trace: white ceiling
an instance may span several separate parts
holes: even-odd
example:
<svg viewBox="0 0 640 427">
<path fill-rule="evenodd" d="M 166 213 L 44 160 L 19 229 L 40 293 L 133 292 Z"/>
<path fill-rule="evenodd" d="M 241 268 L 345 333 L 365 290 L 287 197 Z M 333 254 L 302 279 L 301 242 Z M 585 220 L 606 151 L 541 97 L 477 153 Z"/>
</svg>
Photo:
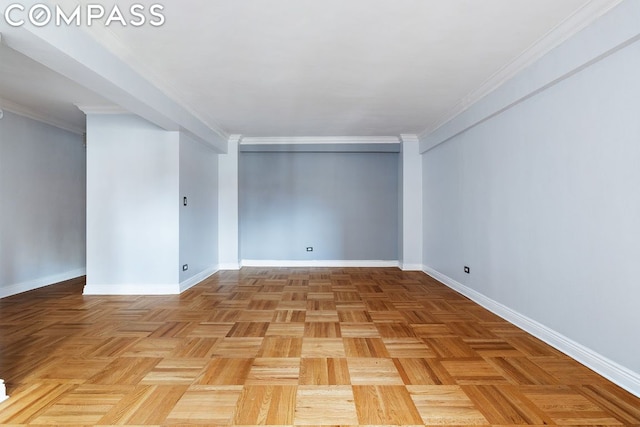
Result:
<svg viewBox="0 0 640 427">
<path fill-rule="evenodd" d="M 575 13 L 593 1 L 584 0 L 189 0 L 142 1 L 142 4 L 164 3 L 165 26 L 121 27 L 116 23 L 107 29 L 96 24 L 90 31 L 93 37 L 204 122 L 229 134 L 261 136 L 397 135 L 403 133 L 420 133 L 439 124 L 467 97 Z M 42 75 L 43 70 L 26 58 L 2 53 L 0 96 L 29 103 L 38 95 L 50 103 L 41 104 L 54 114 L 76 118 L 53 100 L 90 104 L 86 92 L 63 89 L 59 83 L 48 84 L 54 77 Z M 31 80 L 42 82 L 32 91 Z M 68 0 L 61 4 L 77 3 Z"/>
</svg>

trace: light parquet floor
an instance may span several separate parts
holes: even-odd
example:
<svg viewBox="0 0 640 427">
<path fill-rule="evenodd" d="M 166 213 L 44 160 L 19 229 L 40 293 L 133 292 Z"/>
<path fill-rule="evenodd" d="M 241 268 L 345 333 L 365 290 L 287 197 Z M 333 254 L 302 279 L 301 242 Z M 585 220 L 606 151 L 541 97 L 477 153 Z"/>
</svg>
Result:
<svg viewBox="0 0 640 427">
<path fill-rule="evenodd" d="M 179 296 L 102 297 L 82 296 L 83 279 L 0 300 L 0 378 L 5 378 L 11 398 L 0 406 L 0 425 L 522 425 L 640 425 L 640 400 L 540 341 L 423 274 L 402 272 L 396 269 L 269 269 L 245 268 L 238 272 L 224 271 Z"/>
</svg>

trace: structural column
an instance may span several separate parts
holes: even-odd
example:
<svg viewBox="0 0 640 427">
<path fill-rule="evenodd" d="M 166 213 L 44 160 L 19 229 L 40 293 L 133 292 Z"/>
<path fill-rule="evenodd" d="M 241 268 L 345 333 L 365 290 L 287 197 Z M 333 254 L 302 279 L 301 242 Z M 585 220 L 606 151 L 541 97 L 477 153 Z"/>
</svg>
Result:
<svg viewBox="0 0 640 427">
<path fill-rule="evenodd" d="M 219 250 L 219 268 L 222 270 L 238 270 L 240 266 L 239 237 L 239 146 L 241 135 L 232 135 L 228 142 L 228 150 L 227 154 L 219 154 L 219 177 L 218 181 L 219 185 L 219 214 L 218 218 L 219 222 L 218 232 Z"/>
<path fill-rule="evenodd" d="M 400 248 L 400 266 L 403 271 L 421 271 L 423 267 L 423 207 L 422 176 L 422 159 L 419 147 L 419 140 L 417 135 L 402 134 L 401 139 L 402 144 L 401 157 L 401 213 Z"/>
<path fill-rule="evenodd" d="M 87 111 L 87 282 L 84 294 L 176 294 L 180 292 L 179 281 L 179 208 L 179 155 L 180 133 L 175 131 L 167 131 L 137 116 L 128 114 L 98 114 Z"/>
</svg>

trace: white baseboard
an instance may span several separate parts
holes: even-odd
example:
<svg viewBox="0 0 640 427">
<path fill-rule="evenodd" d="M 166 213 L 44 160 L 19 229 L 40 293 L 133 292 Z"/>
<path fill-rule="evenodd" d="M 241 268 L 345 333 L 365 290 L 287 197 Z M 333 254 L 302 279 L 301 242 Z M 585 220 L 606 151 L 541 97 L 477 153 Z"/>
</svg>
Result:
<svg viewBox="0 0 640 427">
<path fill-rule="evenodd" d="M 220 264 L 219 266 L 219 270 L 239 270 L 241 267 L 242 266 L 238 263 L 230 263 L 226 264 Z"/>
<path fill-rule="evenodd" d="M 423 272 L 479 304 L 490 311 L 524 330 L 574 359 L 633 394 L 640 397 L 640 374 L 633 371 L 584 346 L 536 321 L 484 295 L 425 265 Z"/>
<path fill-rule="evenodd" d="M 61 282 L 80 277 L 86 275 L 86 268 L 82 268 L 63 273 L 40 278 L 26 282 L 0 287 L 0 298 L 3 298 L 14 295 L 44 287 Z"/>
<path fill-rule="evenodd" d="M 0 379 L 0 402 L 2 402 L 7 399 L 8 399 L 9 395 L 8 397 L 6 393 L 6 388 L 4 382 L 4 380 Z"/>
<path fill-rule="evenodd" d="M 203 271 L 184 281 L 180 283 L 180 291 L 181 293 L 187 290 L 210 277 L 219 271 L 218 265 Z"/>
<path fill-rule="evenodd" d="M 400 266 L 400 268 L 404 271 L 423 271 L 423 267 L 422 264 L 414 264 L 402 263 Z"/>
<path fill-rule="evenodd" d="M 378 268 L 399 267 L 399 261 L 363 260 L 280 260 L 242 260 L 241 264 L 244 267 L 315 267 L 358 268 L 356 267 L 367 268 L 371 267 Z"/>
<path fill-rule="evenodd" d="M 180 286 L 177 284 L 86 284 L 83 294 L 88 296 L 111 295 L 178 295 L 180 292 Z"/>
</svg>

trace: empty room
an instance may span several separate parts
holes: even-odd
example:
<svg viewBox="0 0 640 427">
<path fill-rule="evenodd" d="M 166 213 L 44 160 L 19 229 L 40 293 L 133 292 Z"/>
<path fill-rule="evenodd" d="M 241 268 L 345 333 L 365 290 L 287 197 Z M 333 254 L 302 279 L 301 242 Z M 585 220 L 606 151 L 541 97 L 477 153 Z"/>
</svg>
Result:
<svg viewBox="0 0 640 427">
<path fill-rule="evenodd" d="M 511 425 L 640 426 L 640 289 L 637 271 L 640 249 L 640 0 L 142 0 L 136 3 L 117 0 L 0 1 L 0 425 L 131 425 L 270 426 Z"/>
</svg>

